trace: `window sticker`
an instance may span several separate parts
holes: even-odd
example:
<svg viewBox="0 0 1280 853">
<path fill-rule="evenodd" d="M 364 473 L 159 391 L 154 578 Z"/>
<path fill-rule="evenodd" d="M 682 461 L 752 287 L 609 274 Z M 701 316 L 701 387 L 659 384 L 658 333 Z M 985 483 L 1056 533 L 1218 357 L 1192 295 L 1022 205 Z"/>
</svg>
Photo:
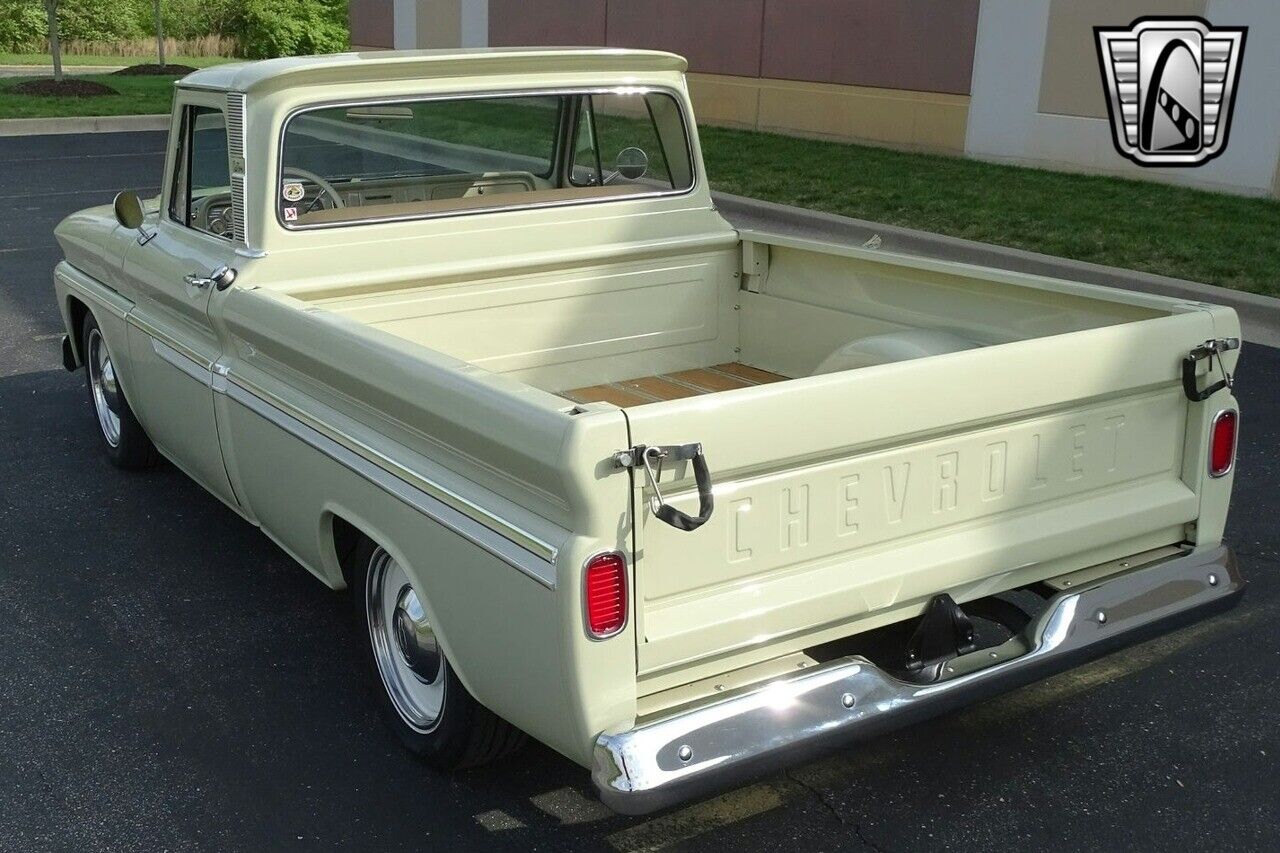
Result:
<svg viewBox="0 0 1280 853">
<path fill-rule="evenodd" d="M 298 216 L 297 208 L 293 206 L 288 206 L 283 209 L 284 217 L 285 221 L 296 221 Z"/>
<path fill-rule="evenodd" d="M 287 182 L 283 184 L 282 195 L 287 202 L 296 202 L 301 201 L 304 197 L 304 188 L 302 182 Z"/>
</svg>

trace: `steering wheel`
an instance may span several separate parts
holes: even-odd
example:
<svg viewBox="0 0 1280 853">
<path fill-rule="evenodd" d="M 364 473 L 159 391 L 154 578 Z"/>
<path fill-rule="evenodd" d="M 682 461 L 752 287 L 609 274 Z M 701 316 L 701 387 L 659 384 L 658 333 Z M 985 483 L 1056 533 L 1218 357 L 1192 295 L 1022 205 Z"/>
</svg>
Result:
<svg viewBox="0 0 1280 853">
<path fill-rule="evenodd" d="M 333 186 L 324 178 L 308 170 L 299 167 L 287 166 L 281 171 L 284 176 L 299 177 L 314 184 L 321 190 L 321 193 L 302 213 L 310 212 L 323 196 L 327 195 L 333 208 L 345 208 L 345 201 Z"/>
</svg>

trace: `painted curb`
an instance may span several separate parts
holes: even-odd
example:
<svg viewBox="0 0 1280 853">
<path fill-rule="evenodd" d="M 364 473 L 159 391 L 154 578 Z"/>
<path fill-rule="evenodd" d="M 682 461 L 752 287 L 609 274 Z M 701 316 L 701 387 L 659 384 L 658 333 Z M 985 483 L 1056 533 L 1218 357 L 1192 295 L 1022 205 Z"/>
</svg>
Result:
<svg viewBox="0 0 1280 853">
<path fill-rule="evenodd" d="M 878 235 L 881 241 L 879 247 L 887 251 L 906 253 L 1167 296 L 1194 301 L 1229 306 L 1239 315 L 1245 340 L 1280 348 L 1280 299 L 1180 279 L 1053 256 L 769 202 L 723 193 L 712 193 L 718 210 L 736 227 L 779 232 L 794 236 L 833 239 L 861 244 Z"/>
<path fill-rule="evenodd" d="M 166 114 L 149 115 L 102 116 L 0 119 L 0 137 L 116 132 L 127 132 L 168 130 L 171 118 Z"/>
</svg>

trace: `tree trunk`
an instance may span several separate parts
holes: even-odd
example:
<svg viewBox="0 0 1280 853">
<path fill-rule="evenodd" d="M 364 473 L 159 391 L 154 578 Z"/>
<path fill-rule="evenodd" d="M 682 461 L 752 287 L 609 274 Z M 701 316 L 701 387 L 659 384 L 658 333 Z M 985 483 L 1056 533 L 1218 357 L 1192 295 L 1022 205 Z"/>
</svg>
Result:
<svg viewBox="0 0 1280 853">
<path fill-rule="evenodd" d="M 158 64 L 162 68 L 166 65 L 164 37 L 161 9 L 161 0 L 155 0 L 154 4 L 158 54 Z"/>
<path fill-rule="evenodd" d="M 44 4 L 47 14 L 51 55 L 53 67 L 54 80 L 60 82 L 64 79 L 61 58 L 61 51 L 57 13 L 57 0 L 44 0 Z"/>
</svg>

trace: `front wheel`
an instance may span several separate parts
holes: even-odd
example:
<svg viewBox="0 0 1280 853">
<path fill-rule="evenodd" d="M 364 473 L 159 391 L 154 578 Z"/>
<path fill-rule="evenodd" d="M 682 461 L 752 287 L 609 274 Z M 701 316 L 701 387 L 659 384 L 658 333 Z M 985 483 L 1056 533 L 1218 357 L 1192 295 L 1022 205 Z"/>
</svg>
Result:
<svg viewBox="0 0 1280 853">
<path fill-rule="evenodd" d="M 405 746 L 429 764 L 444 770 L 480 765 L 509 754 L 524 744 L 524 734 L 478 703 L 462 685 L 444 655 L 418 592 L 403 568 L 385 549 L 366 539 L 354 553 L 358 571 L 352 585 L 357 617 L 367 630 L 369 662 L 376 677 L 378 699 L 387 720 Z"/>
<path fill-rule="evenodd" d="M 87 314 L 83 322 L 81 351 L 85 365 L 89 397 L 108 456 L 117 467 L 128 469 L 139 469 L 149 467 L 157 461 L 157 451 L 133 412 L 120 385 L 115 363 L 97 321 L 92 314 Z"/>
</svg>

